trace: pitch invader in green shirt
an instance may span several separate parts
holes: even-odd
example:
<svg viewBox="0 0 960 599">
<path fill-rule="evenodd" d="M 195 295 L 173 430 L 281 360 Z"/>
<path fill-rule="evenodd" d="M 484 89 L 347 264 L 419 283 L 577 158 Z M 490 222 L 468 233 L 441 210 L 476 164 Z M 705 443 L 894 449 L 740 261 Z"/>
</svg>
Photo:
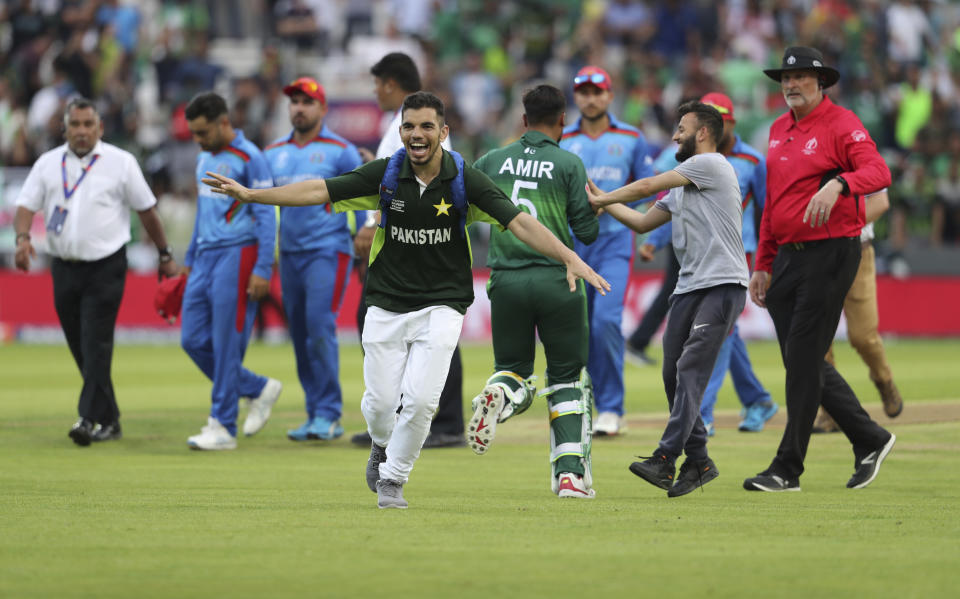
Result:
<svg viewBox="0 0 960 599">
<path fill-rule="evenodd" d="M 402 491 L 425 439 L 446 378 L 451 356 L 461 331 L 463 314 L 473 298 L 468 237 L 461 232 L 460 215 L 453 201 L 451 185 L 460 173 L 450 154 L 439 147 L 448 132 L 442 102 L 433 94 L 419 91 L 404 98 L 400 132 L 406 153 L 385 218 L 374 237 L 369 266 L 367 300 L 369 308 L 363 334 L 365 392 L 360 405 L 373 442 L 366 470 L 367 485 L 378 494 L 379 508 L 407 508 Z M 290 206 L 332 203 L 336 211 L 379 208 L 379 191 L 387 170 L 388 158 L 371 162 L 347 174 L 325 180 L 313 179 L 273 188 L 252 191 L 225 177 L 210 172 L 204 183 L 240 201 Z M 581 277 L 604 293 L 610 286 L 532 216 L 519 211 L 486 175 L 466 165 L 463 173 L 468 209 L 466 221 L 482 220 L 503 226 L 531 247 L 565 265 L 568 292 L 576 292 Z"/>
<path fill-rule="evenodd" d="M 592 389 L 586 370 L 589 342 L 586 292 L 581 282 L 574 293 L 566 293 L 565 267 L 554 259 L 533 251 L 509 231 L 492 231 L 488 261 L 492 273 L 486 289 L 490 298 L 495 370 L 480 394 L 473 400 L 474 414 L 467 427 L 468 443 L 478 455 L 486 452 L 494 438 L 497 424 L 528 409 L 536 393 L 533 374 L 536 336 L 541 338 L 547 363 L 546 388 L 539 394 L 546 397 L 549 410 L 551 478 L 552 491 L 562 497 L 594 498 L 590 465 Z M 564 127 L 565 101 L 562 92 L 551 85 L 541 85 L 523 94 L 525 134 L 517 141 L 483 156 L 473 165 L 490 176 L 499 188 L 523 211 L 535 218 L 572 250 L 572 233 L 586 245 L 596 240 L 599 224 L 586 195 L 587 176 L 581 159 L 557 145 Z"/>
</svg>

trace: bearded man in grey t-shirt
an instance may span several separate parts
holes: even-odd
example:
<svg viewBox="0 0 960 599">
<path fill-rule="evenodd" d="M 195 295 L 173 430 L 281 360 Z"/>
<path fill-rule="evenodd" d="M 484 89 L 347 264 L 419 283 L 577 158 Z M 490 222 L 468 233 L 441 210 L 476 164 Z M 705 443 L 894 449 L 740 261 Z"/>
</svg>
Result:
<svg viewBox="0 0 960 599">
<path fill-rule="evenodd" d="M 670 220 L 674 221 L 672 242 L 680 264 L 679 280 L 671 299 L 670 311 L 663 339 L 663 378 L 670 410 L 670 417 L 658 447 L 650 458 L 631 464 L 630 471 L 667 492 L 669 497 L 685 495 L 718 476 L 718 472 L 706 449 L 707 433 L 699 414 L 700 403 L 721 346 L 744 307 L 748 273 L 742 241 L 742 207 L 738 181 L 733 167 L 717 150 L 723 127 L 721 115 L 711 106 L 695 102 L 682 105 L 677 112 L 682 116 L 672 139 L 680 145 L 676 157 L 679 163 L 673 170 L 639 180 L 608 193 L 603 193 L 591 183 L 589 196 L 593 207 L 603 209 L 636 232 L 647 232 Z M 671 191 L 645 213 L 635 212 L 622 204 L 666 190 Z M 682 452 L 687 456 L 675 481 L 675 462 Z"/>
</svg>

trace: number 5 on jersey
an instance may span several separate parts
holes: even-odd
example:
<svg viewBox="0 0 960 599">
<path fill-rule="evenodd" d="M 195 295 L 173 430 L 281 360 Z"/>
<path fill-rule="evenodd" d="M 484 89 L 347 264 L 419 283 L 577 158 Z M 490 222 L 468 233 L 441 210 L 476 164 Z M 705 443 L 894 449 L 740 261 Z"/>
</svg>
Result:
<svg viewBox="0 0 960 599">
<path fill-rule="evenodd" d="M 537 211 L 532 201 L 528 199 L 519 196 L 521 189 L 529 189 L 536 190 L 538 186 L 538 182 L 532 182 L 520 180 L 515 180 L 512 192 L 511 199 L 512 203 L 519 207 L 526 207 L 531 216 L 537 219 Z"/>
</svg>

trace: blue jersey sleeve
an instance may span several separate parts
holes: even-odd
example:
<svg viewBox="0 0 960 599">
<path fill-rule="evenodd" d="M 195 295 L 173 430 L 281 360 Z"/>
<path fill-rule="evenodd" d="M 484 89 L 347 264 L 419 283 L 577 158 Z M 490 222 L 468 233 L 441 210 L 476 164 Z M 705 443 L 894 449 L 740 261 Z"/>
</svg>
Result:
<svg viewBox="0 0 960 599">
<path fill-rule="evenodd" d="M 671 242 L 672 234 L 672 222 L 668 222 L 653 230 L 646 239 L 646 243 L 653 245 L 656 251 L 661 249 Z"/>
<path fill-rule="evenodd" d="M 632 171 L 632 176 L 631 181 L 654 176 L 653 161 L 649 154 L 649 147 L 644 137 L 640 135 L 635 146 L 633 160 L 631 167 Z M 654 200 L 657 195 L 652 195 L 630 203 L 632 207 Z"/>
<path fill-rule="evenodd" d="M 754 195 L 754 200 L 757 207 L 756 214 L 759 219 L 765 206 L 766 192 L 766 164 L 765 160 L 761 159 L 754 168 L 754 174 L 752 183 L 752 187 Z"/>
<path fill-rule="evenodd" d="M 276 236 L 276 209 L 273 205 L 250 204 L 255 220 L 255 228 L 258 247 L 258 256 L 252 273 L 268 280 L 271 276 L 274 259 Z M 267 161 L 260 152 L 251 155 L 251 159 L 246 165 L 248 184 L 251 188 L 259 189 L 273 187 L 272 175 Z"/>
</svg>

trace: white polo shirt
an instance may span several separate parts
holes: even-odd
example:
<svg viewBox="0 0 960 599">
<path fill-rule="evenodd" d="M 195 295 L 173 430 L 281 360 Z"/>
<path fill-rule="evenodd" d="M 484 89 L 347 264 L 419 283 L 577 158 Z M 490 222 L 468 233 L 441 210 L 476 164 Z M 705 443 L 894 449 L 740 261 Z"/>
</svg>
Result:
<svg viewBox="0 0 960 599">
<path fill-rule="evenodd" d="M 89 153 L 80 159 L 65 144 L 41 155 L 32 167 L 15 204 L 43 214 L 46 225 L 46 239 L 48 251 L 51 255 L 68 260 L 94 261 L 110 256 L 130 240 L 130 210 L 143 211 L 156 205 L 156 199 L 146 182 L 135 158 L 128 152 L 110 144 L 99 141 Z"/>
</svg>

